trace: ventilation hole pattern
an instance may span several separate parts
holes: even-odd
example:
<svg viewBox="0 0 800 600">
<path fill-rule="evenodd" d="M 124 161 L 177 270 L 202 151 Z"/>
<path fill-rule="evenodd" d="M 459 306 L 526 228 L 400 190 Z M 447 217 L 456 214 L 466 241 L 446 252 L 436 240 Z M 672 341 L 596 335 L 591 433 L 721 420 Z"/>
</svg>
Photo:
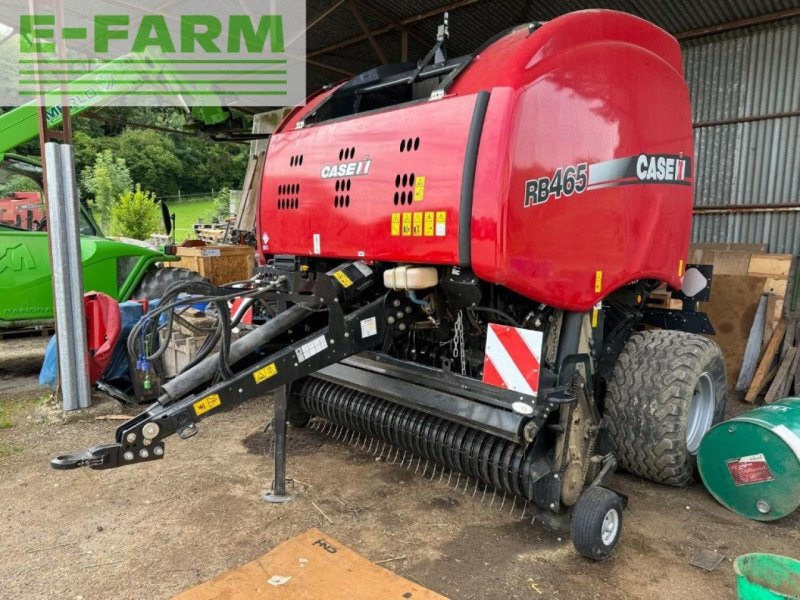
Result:
<svg viewBox="0 0 800 600">
<path fill-rule="evenodd" d="M 393 201 L 394 206 L 412 204 L 414 197 L 414 187 L 416 178 L 414 173 L 406 173 L 404 174 L 397 174 L 395 178 L 395 186 L 398 190 L 394 192 Z"/>
<path fill-rule="evenodd" d="M 285 184 L 280 184 L 277 189 L 278 193 L 277 207 L 279 210 L 298 209 L 299 207 L 299 199 L 297 196 L 300 194 L 301 188 L 299 183 L 287 183 Z"/>
<path fill-rule="evenodd" d="M 355 155 L 356 150 L 355 147 L 350 147 L 348 148 L 343 148 L 339 150 L 339 161 L 348 160 L 352 159 Z"/>
<path fill-rule="evenodd" d="M 406 152 L 417 151 L 420 146 L 420 137 L 414 138 L 409 138 L 401 140 L 400 145 L 400 152 Z"/>
</svg>

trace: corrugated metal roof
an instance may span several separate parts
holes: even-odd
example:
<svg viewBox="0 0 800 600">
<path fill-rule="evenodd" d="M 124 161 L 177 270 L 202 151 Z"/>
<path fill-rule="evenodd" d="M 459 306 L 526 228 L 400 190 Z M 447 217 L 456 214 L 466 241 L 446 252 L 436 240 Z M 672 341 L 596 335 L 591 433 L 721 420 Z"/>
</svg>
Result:
<svg viewBox="0 0 800 600">
<path fill-rule="evenodd" d="M 441 13 L 416 21 L 417 16 L 450 8 L 451 37 L 449 47 L 452 55 L 469 53 L 498 32 L 518 24 L 535 20 L 548 20 L 570 11 L 592 8 L 608 8 L 632 13 L 647 19 L 675 34 L 800 7 L 800 0 L 644 0 L 463 0 L 405 0 L 401 2 L 386 0 L 357 0 L 359 10 L 371 30 L 391 29 L 375 36 L 390 61 L 397 62 L 400 57 L 400 29 L 392 25 L 414 18 L 405 28 L 417 36 L 409 38 L 409 59 L 420 59 L 434 42 L 437 27 L 441 20 Z M 310 54 L 364 35 L 346 0 L 308 32 L 307 43 Z M 379 61 L 367 40 L 361 40 L 346 47 L 334 49 L 315 57 L 317 61 L 330 64 L 354 73 L 363 70 L 365 64 L 373 66 Z M 334 73 L 309 64 L 309 87 L 314 89 L 342 77 Z M 340 0 L 307 0 L 307 19 L 310 24 L 336 4 Z"/>
</svg>

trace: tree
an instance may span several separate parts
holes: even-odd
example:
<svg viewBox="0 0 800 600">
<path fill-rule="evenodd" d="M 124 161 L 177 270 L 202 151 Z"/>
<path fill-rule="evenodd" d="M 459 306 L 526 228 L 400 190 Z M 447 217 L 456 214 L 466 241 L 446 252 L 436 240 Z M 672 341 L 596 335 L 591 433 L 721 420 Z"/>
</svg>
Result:
<svg viewBox="0 0 800 600">
<path fill-rule="evenodd" d="M 142 240 L 149 238 L 151 234 L 161 229 L 160 213 L 153 193 L 142 190 L 141 185 L 137 183 L 133 192 L 128 191 L 121 195 L 118 202 L 112 209 L 112 232 L 116 235 Z"/>
<path fill-rule="evenodd" d="M 75 162 L 75 169 L 78 174 L 82 174 L 85 170 L 93 164 L 100 150 L 95 138 L 83 131 L 76 128 L 73 132 L 73 150 Z"/>
<path fill-rule="evenodd" d="M 152 190 L 160 196 L 174 194 L 178 192 L 177 178 L 184 167 L 175 154 L 175 145 L 168 135 L 152 130 L 136 129 L 128 128 L 120 135 L 113 138 L 113 148 L 116 156 L 124 159 L 134 181 L 141 183 L 144 189 Z"/>
<path fill-rule="evenodd" d="M 87 192 L 94 197 L 88 202 L 95 214 L 99 219 L 103 229 L 107 229 L 111 221 L 111 212 L 117 199 L 126 192 L 130 192 L 133 186 L 131 175 L 123 159 L 113 157 L 111 150 L 105 150 L 98 154 L 93 166 L 84 170 L 81 175 L 81 183 Z"/>
<path fill-rule="evenodd" d="M 207 216 L 208 220 L 212 223 L 219 221 L 223 221 L 229 217 L 230 217 L 230 189 L 226 187 L 217 192 L 213 199 L 213 207 Z"/>
<path fill-rule="evenodd" d="M 13 174 L 6 178 L 2 178 L 2 171 L 0 171 L 0 193 L 0 197 L 12 192 L 22 192 L 26 191 L 39 192 L 40 189 L 37 183 L 32 179 L 23 175 Z"/>
</svg>

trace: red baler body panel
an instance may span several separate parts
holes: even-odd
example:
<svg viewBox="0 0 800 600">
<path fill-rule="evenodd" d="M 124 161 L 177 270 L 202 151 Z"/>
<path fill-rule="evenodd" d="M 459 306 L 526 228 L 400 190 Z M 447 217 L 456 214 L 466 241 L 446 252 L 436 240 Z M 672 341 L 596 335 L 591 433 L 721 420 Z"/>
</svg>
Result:
<svg viewBox="0 0 800 600">
<path fill-rule="evenodd" d="M 296 129 L 296 125 L 332 92 L 317 95 L 306 109 L 293 113 L 269 143 L 258 226 L 265 254 L 290 254 L 422 264 L 469 265 L 480 278 L 503 285 L 537 301 L 568 310 L 588 310 L 610 292 L 634 280 L 652 277 L 679 288 L 688 248 L 693 200 L 692 132 L 688 92 L 683 80 L 679 44 L 670 36 L 642 19 L 611 11 L 584 11 L 560 17 L 530 33 L 526 27 L 508 34 L 481 51 L 458 76 L 443 99 L 421 101 Z M 351 169 L 351 176 L 323 178 L 332 169 Z M 401 141 L 420 139 L 417 149 L 401 151 Z M 395 192 L 413 198 L 413 203 L 394 203 Z M 350 196 L 344 207 L 338 206 L 337 196 Z M 476 153 L 470 151 L 470 141 L 479 140 Z M 354 158 L 347 158 L 348 148 L 355 148 Z M 292 156 L 303 155 L 300 166 Z"/>
<path fill-rule="evenodd" d="M 315 255 L 399 262 L 454 264 L 458 261 L 458 218 L 463 156 L 476 97 L 472 94 L 395 109 L 307 128 L 277 133 L 271 138 L 262 186 L 261 231 L 269 236 L 267 252 L 307 256 Z M 322 177 L 323 169 L 341 166 L 343 174 Z M 436 213 L 444 222 L 436 235 Z M 428 235 L 425 235 L 425 213 L 428 213 Z M 414 231 L 414 212 L 419 213 L 417 227 Z M 408 139 L 412 141 L 410 152 L 404 148 Z M 392 214 L 397 216 L 392 230 Z M 431 235 L 431 217 L 435 226 Z"/>
</svg>

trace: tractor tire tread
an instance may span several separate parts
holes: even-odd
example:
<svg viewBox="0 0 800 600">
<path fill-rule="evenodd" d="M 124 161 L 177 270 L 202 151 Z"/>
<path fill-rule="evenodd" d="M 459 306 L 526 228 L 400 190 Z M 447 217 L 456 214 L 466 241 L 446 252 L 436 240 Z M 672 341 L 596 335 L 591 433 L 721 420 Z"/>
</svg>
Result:
<svg viewBox="0 0 800 600">
<path fill-rule="evenodd" d="M 661 330 L 636 332 L 630 337 L 617 362 L 607 388 L 605 410 L 608 417 L 611 446 L 622 468 L 634 474 L 661 483 L 682 487 L 692 483 L 695 469 L 686 449 L 685 430 L 691 398 L 698 380 L 709 364 L 714 366 L 715 385 L 719 388 L 721 376 L 722 397 L 717 399 L 715 421 L 721 420 L 725 405 L 725 367 L 719 347 L 714 341 L 697 335 L 679 331 Z"/>
<path fill-rule="evenodd" d="M 130 298 L 136 300 L 158 298 L 172 285 L 179 281 L 201 281 L 208 282 L 208 279 L 196 272 L 182 267 L 164 267 L 151 270 L 145 273 Z"/>
</svg>

